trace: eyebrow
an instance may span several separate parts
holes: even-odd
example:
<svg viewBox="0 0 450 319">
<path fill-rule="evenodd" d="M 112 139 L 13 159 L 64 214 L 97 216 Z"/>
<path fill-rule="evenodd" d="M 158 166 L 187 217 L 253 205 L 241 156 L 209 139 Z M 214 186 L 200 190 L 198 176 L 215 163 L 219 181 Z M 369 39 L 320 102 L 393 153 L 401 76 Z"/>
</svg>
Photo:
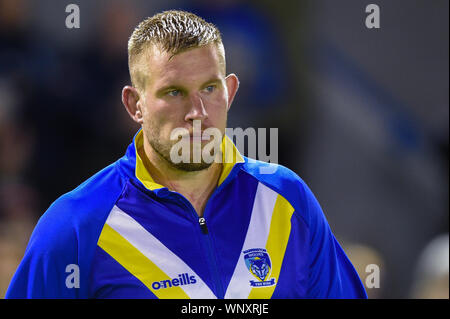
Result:
<svg viewBox="0 0 450 319">
<path fill-rule="evenodd" d="M 160 95 L 166 92 L 173 90 L 179 90 L 183 92 L 185 92 L 188 90 L 182 85 L 174 84 L 170 84 L 161 88 L 156 91 L 156 95 Z M 202 83 L 201 87 L 204 87 L 209 84 L 217 84 L 222 82 L 220 78 L 216 77 L 214 77 L 208 80 L 203 83 Z"/>
</svg>

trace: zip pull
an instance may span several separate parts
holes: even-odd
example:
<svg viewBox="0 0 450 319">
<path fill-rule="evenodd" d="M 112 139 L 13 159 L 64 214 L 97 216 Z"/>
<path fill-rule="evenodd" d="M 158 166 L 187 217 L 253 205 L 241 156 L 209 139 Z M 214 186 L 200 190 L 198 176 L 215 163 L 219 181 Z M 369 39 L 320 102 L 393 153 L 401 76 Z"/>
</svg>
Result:
<svg viewBox="0 0 450 319">
<path fill-rule="evenodd" d="M 199 224 L 203 234 L 208 234 L 208 229 L 207 227 L 205 218 L 201 217 L 198 220 Z"/>
</svg>

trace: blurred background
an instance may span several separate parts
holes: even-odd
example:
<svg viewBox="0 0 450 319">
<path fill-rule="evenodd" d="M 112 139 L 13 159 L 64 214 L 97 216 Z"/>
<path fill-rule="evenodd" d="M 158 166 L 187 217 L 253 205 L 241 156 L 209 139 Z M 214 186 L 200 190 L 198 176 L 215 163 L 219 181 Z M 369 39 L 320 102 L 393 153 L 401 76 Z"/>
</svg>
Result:
<svg viewBox="0 0 450 319">
<path fill-rule="evenodd" d="M 229 114 L 228 127 L 278 128 L 278 162 L 296 172 L 310 187 L 320 203 L 333 231 L 365 283 L 373 273 L 367 266 L 374 264 L 380 269 L 379 288 L 366 288 L 370 298 L 449 298 L 448 178 L 449 142 L 449 2 L 445 0 L 364 1 L 360 0 L 241 1 L 225 0 L 208 1 L 154 0 L 150 1 L 76 0 L 67 1 L 33 0 L 0 0 L 0 297 L 4 297 L 7 286 L 23 254 L 31 232 L 39 218 L 53 201 L 123 155 L 137 128 L 121 104 L 121 88 L 129 82 L 127 63 L 127 40 L 136 25 L 145 18 L 165 9 L 184 9 L 194 12 L 218 26 L 222 33 L 227 56 L 227 71 L 239 75 L 241 86 Z M 365 7 L 372 2 L 380 7 L 380 29 L 367 29 Z M 66 5 L 76 3 L 80 9 L 80 29 L 66 29 Z"/>
</svg>

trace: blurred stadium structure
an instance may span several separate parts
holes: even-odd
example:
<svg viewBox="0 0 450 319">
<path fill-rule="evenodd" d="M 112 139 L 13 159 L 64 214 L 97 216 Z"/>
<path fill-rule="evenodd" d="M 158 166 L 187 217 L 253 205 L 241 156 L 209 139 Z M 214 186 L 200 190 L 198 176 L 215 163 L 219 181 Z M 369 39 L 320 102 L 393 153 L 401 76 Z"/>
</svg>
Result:
<svg viewBox="0 0 450 319">
<path fill-rule="evenodd" d="M 363 281 L 365 265 L 375 263 L 381 268 L 380 288 L 367 289 L 369 296 L 375 298 L 448 298 L 448 184 L 449 88 L 448 5 L 447 0 L 369 1 L 354 0 L 256 1 L 136 1 L 100 1 L 0 0 L 0 296 L 3 297 L 11 277 L 21 258 L 34 225 L 52 201 L 122 155 L 138 127 L 130 120 L 120 101 L 122 85 L 129 83 L 126 52 L 127 38 L 140 20 L 164 9 L 187 9 L 216 24 L 222 32 L 227 55 L 227 70 L 240 76 L 241 86 L 229 115 L 228 127 L 279 127 L 279 162 L 297 172 L 308 184 L 320 202 L 334 232 L 358 270 Z M 78 3 L 81 13 L 81 29 L 65 28 L 65 7 L 70 3 Z M 365 28 L 365 5 L 377 3 L 381 10 L 381 29 Z"/>
</svg>

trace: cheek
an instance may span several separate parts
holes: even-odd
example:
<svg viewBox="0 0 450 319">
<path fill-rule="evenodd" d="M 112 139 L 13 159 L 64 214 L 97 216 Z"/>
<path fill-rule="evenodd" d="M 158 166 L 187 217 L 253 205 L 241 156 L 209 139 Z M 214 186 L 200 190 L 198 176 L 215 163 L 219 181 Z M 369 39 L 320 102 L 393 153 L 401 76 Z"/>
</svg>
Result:
<svg viewBox="0 0 450 319">
<path fill-rule="evenodd" d="M 170 131 L 175 127 L 172 125 L 180 123 L 180 119 L 184 118 L 180 115 L 180 112 L 174 112 L 174 106 L 167 103 L 167 102 L 160 100 L 151 101 L 146 105 L 145 112 L 143 116 L 144 120 L 144 125 L 148 130 L 152 131 L 154 135 L 164 136 L 170 134 Z"/>
<path fill-rule="evenodd" d="M 219 94 L 216 96 L 211 96 L 208 102 L 209 109 L 208 112 L 210 118 L 215 120 L 218 121 L 222 121 L 226 119 L 227 115 L 227 98 L 225 94 Z"/>
<path fill-rule="evenodd" d="M 147 99 L 145 104 L 143 108 L 144 112 L 143 117 L 144 117 L 144 121 L 155 123 L 160 123 L 165 121 L 166 119 L 170 114 L 171 113 L 167 112 L 167 108 L 166 103 L 160 100 Z"/>
</svg>

